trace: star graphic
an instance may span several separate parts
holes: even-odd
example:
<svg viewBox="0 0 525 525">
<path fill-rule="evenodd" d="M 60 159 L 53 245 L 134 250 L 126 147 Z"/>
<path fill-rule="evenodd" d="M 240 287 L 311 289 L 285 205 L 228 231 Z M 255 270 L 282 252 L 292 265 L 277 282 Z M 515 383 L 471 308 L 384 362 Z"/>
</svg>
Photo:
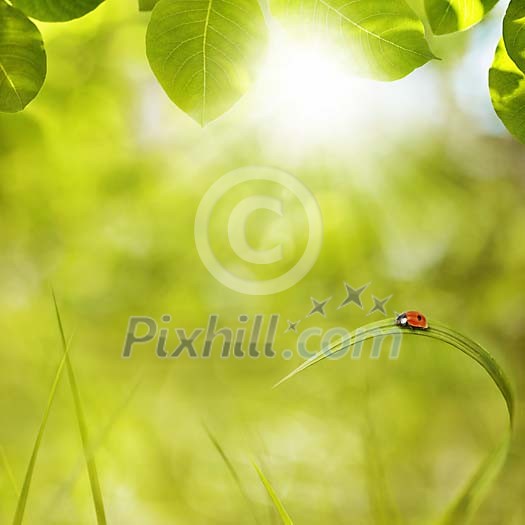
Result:
<svg viewBox="0 0 525 525">
<path fill-rule="evenodd" d="M 363 307 L 362 303 L 361 298 L 362 293 L 367 289 L 370 284 L 370 282 L 356 289 L 353 288 L 345 282 L 344 284 L 347 292 L 347 297 L 343 301 L 338 307 L 338 309 L 342 308 L 346 306 L 351 303 L 354 303 L 362 309 Z"/>
<path fill-rule="evenodd" d="M 383 299 L 380 299 L 373 295 L 372 294 L 372 298 L 374 302 L 374 306 L 370 309 L 367 315 L 370 315 L 375 312 L 380 312 L 384 315 L 386 316 L 387 314 L 385 307 L 385 304 L 392 298 L 392 294 Z"/>
<path fill-rule="evenodd" d="M 311 298 L 311 299 L 313 306 L 312 310 L 308 313 L 307 317 L 309 317 L 317 313 L 321 314 L 324 317 L 326 317 L 326 313 L 325 313 L 324 309 L 326 305 L 331 299 L 332 297 L 327 298 L 323 301 L 318 301 L 312 297 Z"/>
<path fill-rule="evenodd" d="M 296 333 L 298 332 L 297 327 L 300 322 L 301 322 L 300 320 L 293 322 L 289 320 L 287 320 L 288 326 L 285 331 L 284 333 L 286 333 L 292 331 Z"/>
</svg>

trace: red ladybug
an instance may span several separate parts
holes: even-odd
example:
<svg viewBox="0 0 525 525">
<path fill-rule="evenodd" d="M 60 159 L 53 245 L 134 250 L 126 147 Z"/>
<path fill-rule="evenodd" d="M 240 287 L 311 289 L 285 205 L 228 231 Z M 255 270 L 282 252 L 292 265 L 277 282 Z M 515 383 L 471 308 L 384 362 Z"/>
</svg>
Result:
<svg viewBox="0 0 525 525">
<path fill-rule="evenodd" d="M 412 329 L 417 329 L 424 330 L 428 329 L 428 323 L 425 316 L 421 313 L 417 311 L 408 311 L 399 315 L 396 319 L 396 324 L 401 327 L 408 327 Z"/>
</svg>

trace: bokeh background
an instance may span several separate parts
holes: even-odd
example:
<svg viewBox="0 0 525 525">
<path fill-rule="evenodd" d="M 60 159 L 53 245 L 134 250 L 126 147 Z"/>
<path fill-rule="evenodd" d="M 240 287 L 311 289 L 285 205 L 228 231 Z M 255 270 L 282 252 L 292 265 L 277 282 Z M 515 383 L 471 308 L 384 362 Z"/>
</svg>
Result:
<svg viewBox="0 0 525 525">
<path fill-rule="evenodd" d="M 122 0 L 113 0 L 83 19 L 62 25 L 40 24 L 47 44 L 49 74 L 43 91 L 24 113 L 0 116 L 0 443 L 17 486 L 21 484 L 61 351 L 50 291 L 55 289 L 68 334 L 74 334 L 72 354 L 95 452 L 110 524 L 226 524 L 279 521 L 250 462 L 256 458 L 298 524 L 424 524 L 438 517 L 477 466 L 502 437 L 507 423 L 504 402 L 482 369 L 455 350 L 431 341 L 405 341 L 399 360 L 344 360 L 323 363 L 276 390 L 270 387 L 302 361 L 282 359 L 281 350 L 293 347 L 295 335 L 285 332 L 287 320 L 302 320 L 298 328 L 343 326 L 349 329 L 382 317 L 380 313 L 367 314 L 375 297 L 388 297 L 388 315 L 414 307 L 478 340 L 494 354 L 516 384 L 519 417 L 525 378 L 523 372 L 525 265 L 525 148 L 506 134 L 491 107 L 486 77 L 499 36 L 502 7 L 469 33 L 434 39 L 430 44 L 441 59 L 391 85 L 347 77 L 335 54 L 310 43 L 292 42 L 272 26 L 272 45 L 255 86 L 232 111 L 203 130 L 171 104 L 154 79 L 145 58 L 144 37 L 148 16 Z M 253 297 L 226 289 L 206 271 L 195 248 L 193 224 L 199 201 L 212 183 L 230 170 L 249 165 L 272 166 L 296 175 L 317 198 L 324 220 L 324 242 L 318 261 L 303 281 L 277 295 Z M 37 463 L 25 523 L 91 525 L 95 518 L 69 386 L 63 377 Z M 221 326 L 240 328 L 239 315 L 280 314 L 275 359 L 220 359 L 217 345 L 211 359 L 156 359 L 155 342 L 137 348 L 130 360 L 120 358 L 130 315 L 172 316 L 171 328 L 204 328 L 211 313 L 219 313 Z M 524 521 L 523 427 L 519 418 L 509 459 L 474 523 L 515 525 Z M 276 226 L 270 214 L 254 215 L 247 234 L 258 247 L 269 247 L 292 231 L 290 258 L 304 242 L 298 210 Z M 0 473 L 0 523 L 11 521 L 17 497 L 3 463 Z M 254 504 L 250 510 L 204 428 L 222 444 Z M 363 307 L 336 308 L 345 297 L 344 281 L 355 287 L 371 282 L 363 296 Z M 226 265 L 235 269 L 241 265 L 229 248 L 217 222 L 212 237 Z M 308 315 L 312 298 L 329 298 L 326 317 Z M 257 267 L 241 270 L 257 277 Z"/>
</svg>

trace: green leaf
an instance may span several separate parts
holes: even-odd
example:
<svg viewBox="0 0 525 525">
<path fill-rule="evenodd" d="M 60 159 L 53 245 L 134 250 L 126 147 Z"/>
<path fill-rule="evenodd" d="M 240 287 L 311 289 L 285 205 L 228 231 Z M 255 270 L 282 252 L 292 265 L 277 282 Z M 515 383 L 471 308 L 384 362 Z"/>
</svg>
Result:
<svg viewBox="0 0 525 525">
<path fill-rule="evenodd" d="M 253 465 L 270 498 L 281 520 L 284 525 L 293 525 L 293 522 L 270 482 L 266 477 L 260 467 L 253 461 Z"/>
<path fill-rule="evenodd" d="M 358 74 L 382 80 L 395 80 L 405 76 L 435 57 L 430 50 L 424 34 L 424 26 L 416 14 L 404 0 L 360 0 L 356 1 L 340 0 L 271 0 L 271 8 L 274 15 L 292 28 L 297 27 L 306 29 L 309 38 L 313 29 L 322 32 L 345 50 L 353 67 Z"/>
<path fill-rule="evenodd" d="M 489 72 L 489 82 L 490 94 L 493 106 L 498 116 L 509 131 L 520 141 L 525 142 L 525 75 L 516 65 L 508 55 L 503 40 L 501 40 L 497 47 L 494 60 Z"/>
<path fill-rule="evenodd" d="M 492 355 L 477 343 L 466 336 L 435 321 L 429 322 L 429 330 L 412 330 L 398 327 L 393 320 L 382 320 L 359 328 L 335 344 L 321 350 L 278 382 L 275 387 L 279 386 L 299 373 L 333 355 L 342 352 L 367 340 L 396 335 L 401 336 L 433 338 L 453 347 L 464 353 L 480 365 L 488 374 L 498 388 L 505 401 L 509 417 L 509 426 L 500 445 L 496 449 L 478 468 L 461 493 L 449 509 L 442 523 L 449 525 L 466 525 L 471 519 L 483 498 L 488 488 L 499 471 L 507 454 L 514 418 L 514 395 L 509 379 Z"/>
<path fill-rule="evenodd" d="M 159 0 L 139 0 L 139 11 L 148 12 L 146 11 L 151 11 L 156 4 Z"/>
<path fill-rule="evenodd" d="M 76 416 L 82 443 L 85 460 L 93 498 L 98 525 L 107 525 L 104 506 L 96 464 L 89 438 L 85 416 L 82 406 L 80 393 L 73 368 L 67 352 L 66 351 L 67 347 L 65 335 L 61 318 L 56 298 L 53 291 L 53 299 L 61 340 L 63 346 L 70 387 L 72 392 Z"/>
<path fill-rule="evenodd" d="M 65 345 L 61 361 L 55 374 L 55 377 L 51 387 L 43 417 L 39 428 L 25 476 L 21 491 L 19 495 L 15 515 L 13 521 L 13 525 L 21 525 L 24 517 L 30 487 L 38 454 L 43 436 L 49 417 L 51 409 L 66 360 L 68 356 L 69 349 L 69 345 Z"/>
<path fill-rule="evenodd" d="M 42 21 L 53 22 L 60 22 L 67 21 L 81 17 L 98 7 L 104 0 L 12 0 L 12 4 L 22 11 L 28 16 Z"/>
<path fill-rule="evenodd" d="M 14 112 L 21 111 L 39 92 L 43 84 L 46 74 L 46 56 L 41 35 L 37 28 L 23 13 L 0 0 L 0 111 L 7 112 Z"/>
<path fill-rule="evenodd" d="M 510 57 L 521 70 L 525 74 L 525 2 L 522 0 L 511 0 L 503 22 L 503 37 L 505 44 L 506 51 Z"/>
<path fill-rule="evenodd" d="M 465 30 L 480 22 L 499 0 L 425 0 L 425 8 L 430 25 L 434 34 L 439 35 Z"/>
<path fill-rule="evenodd" d="M 267 41 L 267 30 L 263 15 L 257 0 L 160 0 L 154 8 L 147 32 L 146 43 L 147 55 L 152 69 L 160 83 L 172 101 L 202 126 L 222 115 L 236 103 L 251 84 L 257 64 L 266 47 Z"/>
</svg>

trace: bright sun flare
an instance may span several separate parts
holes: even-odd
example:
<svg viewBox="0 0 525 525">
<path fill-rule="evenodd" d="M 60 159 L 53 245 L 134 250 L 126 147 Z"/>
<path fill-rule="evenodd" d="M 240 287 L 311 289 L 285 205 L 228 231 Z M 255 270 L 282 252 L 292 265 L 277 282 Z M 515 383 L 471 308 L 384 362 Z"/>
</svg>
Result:
<svg viewBox="0 0 525 525">
<path fill-rule="evenodd" d="M 277 26 L 274 30 L 269 54 L 258 84 L 255 118 L 268 126 L 271 138 L 278 143 L 285 143 L 287 147 L 303 148 L 311 144 L 360 141 L 383 134 L 386 129 L 396 130 L 403 127 L 411 120 L 429 121 L 439 114 L 434 100 L 435 82 L 431 72 L 422 72 L 397 82 L 380 82 L 358 77 L 351 72 L 350 57 L 344 57 L 340 50 L 321 40 L 296 40 Z"/>
<path fill-rule="evenodd" d="M 324 129 L 331 129 L 340 119 L 342 110 L 348 107 L 348 103 L 351 98 L 352 82 L 357 81 L 347 71 L 335 51 L 319 41 L 311 42 L 295 41 L 280 31 L 276 31 L 263 77 L 264 89 L 269 99 L 275 101 L 272 109 L 280 115 L 279 124 L 289 125 L 291 122 L 296 131 L 306 131 L 305 126 L 316 128 L 317 134 Z"/>
</svg>

